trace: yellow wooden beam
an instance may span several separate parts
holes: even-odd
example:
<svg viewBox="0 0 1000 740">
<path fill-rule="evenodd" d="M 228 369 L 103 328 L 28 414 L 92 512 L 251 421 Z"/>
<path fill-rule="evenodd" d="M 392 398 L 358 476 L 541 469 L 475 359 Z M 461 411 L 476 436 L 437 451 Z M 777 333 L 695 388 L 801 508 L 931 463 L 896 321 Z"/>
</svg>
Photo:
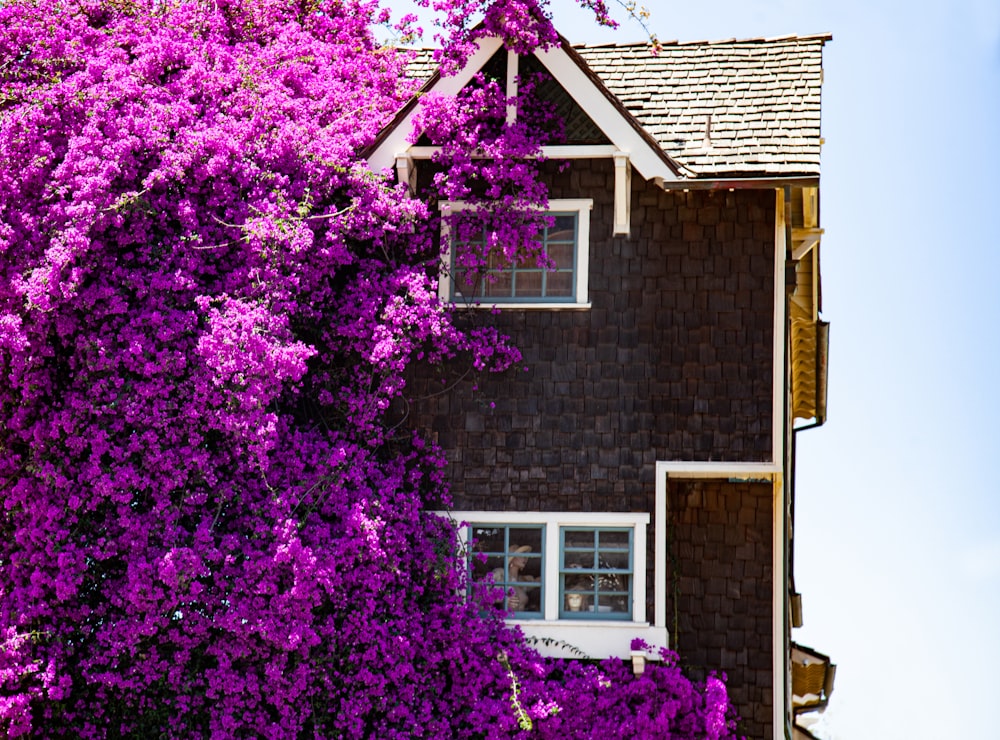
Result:
<svg viewBox="0 0 1000 740">
<path fill-rule="evenodd" d="M 814 228 L 792 228 L 792 235 L 793 245 L 792 258 L 797 261 L 801 259 L 819 243 L 820 239 L 824 232 L 823 229 L 812 227 Z"/>
<path fill-rule="evenodd" d="M 818 225 L 818 187 L 804 187 L 802 190 L 803 225 L 807 228 L 816 228 Z"/>
</svg>

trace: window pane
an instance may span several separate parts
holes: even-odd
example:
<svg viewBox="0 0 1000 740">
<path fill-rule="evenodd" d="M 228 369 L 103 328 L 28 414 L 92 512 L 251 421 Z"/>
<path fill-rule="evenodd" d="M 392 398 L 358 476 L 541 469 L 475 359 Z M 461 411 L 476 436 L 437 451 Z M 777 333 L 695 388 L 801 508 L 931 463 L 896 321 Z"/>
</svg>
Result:
<svg viewBox="0 0 1000 740">
<path fill-rule="evenodd" d="M 574 276 L 572 272 L 547 273 L 547 286 L 546 295 L 550 297 L 568 297 L 573 295 L 574 280 Z"/>
<path fill-rule="evenodd" d="M 522 553 L 525 552 L 533 553 L 540 557 L 542 552 L 543 530 L 542 526 L 522 527 L 512 526 L 508 528 L 509 534 L 509 545 L 513 548 L 530 548 L 526 551 L 522 550 Z"/>
<path fill-rule="evenodd" d="M 470 529 L 470 569 L 473 581 L 484 584 L 492 583 L 496 587 L 494 591 L 497 605 L 510 612 L 516 617 L 539 618 L 542 612 L 543 596 L 542 580 L 543 570 L 543 526 L 494 525 L 473 525 Z"/>
<path fill-rule="evenodd" d="M 560 614 L 561 618 L 606 619 L 630 619 L 632 615 L 632 530 L 627 528 L 580 528 L 562 528 L 561 535 L 562 551 L 560 561 Z"/>
<path fill-rule="evenodd" d="M 599 568 L 604 569 L 624 570 L 627 571 L 630 569 L 630 557 L 628 552 L 610 552 L 602 551 L 599 560 Z"/>
<path fill-rule="evenodd" d="M 629 611 L 628 600 L 628 592 L 620 594 L 600 594 L 598 597 L 598 612 L 624 614 Z"/>
<path fill-rule="evenodd" d="M 516 612 L 537 613 L 541 612 L 541 585 L 529 585 L 527 586 L 513 586 L 513 594 L 508 595 L 507 609 Z"/>
<path fill-rule="evenodd" d="M 489 552 L 502 553 L 504 549 L 505 537 L 505 529 L 501 527 L 472 527 L 471 538 L 475 541 L 475 549 L 479 552 Z"/>
<path fill-rule="evenodd" d="M 486 580 L 488 575 L 498 568 L 502 571 L 504 564 L 504 559 L 501 555 L 494 557 L 488 557 L 484 560 L 480 558 L 473 558 L 472 563 L 472 577 L 474 581 L 482 582 Z"/>
<path fill-rule="evenodd" d="M 599 533 L 599 541 L 601 549 L 615 548 L 628 550 L 630 542 L 630 531 L 610 531 L 604 530 Z"/>
<path fill-rule="evenodd" d="M 576 222 L 577 218 L 575 214 L 556 214 L 554 217 L 554 224 L 548 231 L 549 241 L 564 240 L 572 240 L 575 238 Z"/>
<path fill-rule="evenodd" d="M 461 269 L 454 274 L 453 290 L 456 297 L 474 294 L 474 277 L 467 270 Z"/>
<path fill-rule="evenodd" d="M 490 297 L 509 297 L 512 295 L 513 279 L 513 272 L 490 272 L 484 281 L 485 289 L 483 295 Z"/>
<path fill-rule="evenodd" d="M 595 562 L 594 551 L 567 551 L 564 556 L 564 569 L 570 570 L 577 569 L 593 569 L 596 564 Z"/>
<path fill-rule="evenodd" d="M 541 555 L 529 553 L 512 553 L 510 557 L 510 562 L 514 564 L 514 568 L 511 568 L 511 574 L 507 581 L 512 582 L 520 582 L 528 580 L 538 580 L 541 576 Z"/>
<path fill-rule="evenodd" d="M 519 297 L 543 296 L 542 286 L 543 274 L 539 271 L 534 272 L 518 271 L 516 274 L 516 290 L 515 294 Z"/>
<path fill-rule="evenodd" d="M 595 541 L 594 530 L 581 530 L 563 529 L 564 539 L 565 548 L 593 548 Z"/>
<path fill-rule="evenodd" d="M 556 269 L 572 269 L 574 260 L 574 247 L 572 243 L 564 244 L 552 244 L 550 243 L 547 250 L 547 256 L 554 262 Z"/>
</svg>

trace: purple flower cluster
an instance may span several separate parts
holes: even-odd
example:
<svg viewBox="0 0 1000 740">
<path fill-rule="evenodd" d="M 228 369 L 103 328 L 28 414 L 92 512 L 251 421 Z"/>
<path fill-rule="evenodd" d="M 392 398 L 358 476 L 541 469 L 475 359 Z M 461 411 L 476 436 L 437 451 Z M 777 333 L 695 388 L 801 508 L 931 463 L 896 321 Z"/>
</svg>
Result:
<svg viewBox="0 0 1000 740">
<path fill-rule="evenodd" d="M 359 154 L 413 91 L 403 72 L 406 58 L 376 43 L 368 29 L 385 14 L 368 0 L 12 1 L 0 5 L 0 582 L 0 731 L 11 737 L 319 738 L 512 737 L 521 731 L 511 707 L 510 671 L 516 671 L 539 729 L 571 738 L 577 715 L 595 726 L 659 727 L 679 738 L 725 737 L 726 694 L 720 683 L 701 691 L 668 666 L 635 682 L 614 662 L 598 668 L 543 662 L 495 612 L 467 600 L 464 567 L 452 526 L 425 511 L 447 501 L 442 456 L 417 436 L 402 433 L 392 414 L 413 363 L 444 363 L 477 356 L 475 371 L 504 371 L 520 356 L 491 328 L 466 326 L 436 296 L 438 225 L 428 207 L 366 169 Z M 475 180 L 473 191 L 524 183 L 528 200 L 543 201 L 530 169 L 518 163 L 530 152 L 531 132 L 509 127 L 469 143 L 494 157 L 476 161 L 450 148 L 452 182 L 441 181 L 442 192 Z M 456 32 L 448 54 L 470 42 L 467 13 L 487 8 L 486 32 L 501 33 L 515 49 L 553 42 L 552 28 L 531 1 L 436 1 Z M 453 133 L 475 130 L 479 115 L 459 106 L 441 123 Z"/>
<path fill-rule="evenodd" d="M 676 654 L 661 647 L 658 651 L 659 662 L 648 663 L 642 676 L 631 676 L 631 667 L 618 660 L 608 660 L 595 664 L 570 661 L 551 661 L 546 663 L 539 673 L 542 680 L 537 683 L 525 682 L 522 701 L 531 707 L 528 712 L 534 721 L 531 734 L 540 738 L 594 740 L 662 738 L 712 740 L 735 737 L 736 722 L 723 681 L 712 675 L 703 687 L 692 684 L 681 672 Z M 647 650 L 651 648 L 640 640 L 633 640 L 633 648 Z"/>
</svg>

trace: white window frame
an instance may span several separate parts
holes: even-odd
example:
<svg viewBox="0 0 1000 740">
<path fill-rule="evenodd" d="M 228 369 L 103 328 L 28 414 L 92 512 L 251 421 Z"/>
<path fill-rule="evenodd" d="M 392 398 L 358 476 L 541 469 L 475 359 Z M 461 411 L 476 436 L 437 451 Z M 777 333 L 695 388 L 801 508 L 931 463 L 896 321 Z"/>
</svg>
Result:
<svg viewBox="0 0 1000 740">
<path fill-rule="evenodd" d="M 618 512 L 541 512 L 453 511 L 437 513 L 465 526 L 458 526 L 458 532 L 463 548 L 467 548 L 470 525 L 506 524 L 511 525 L 536 525 L 544 527 L 543 593 L 542 618 L 508 619 L 509 623 L 518 625 L 527 638 L 534 638 L 535 646 L 543 655 L 554 657 L 581 658 L 580 651 L 590 658 L 617 657 L 627 659 L 631 654 L 631 640 L 638 637 L 655 646 L 668 646 L 666 624 L 651 624 L 646 620 L 646 576 L 651 567 L 654 571 L 654 613 L 665 614 L 665 576 L 657 562 L 648 563 L 646 531 L 651 518 L 647 512 L 622 513 Z M 632 577 L 632 620 L 584 619 L 559 619 L 560 533 L 563 527 L 628 528 L 633 530 Z"/>
<path fill-rule="evenodd" d="M 575 276 L 574 295 L 570 301 L 541 299 L 529 302 L 513 301 L 497 301 L 489 297 L 472 301 L 470 306 L 482 308 L 509 310 L 542 309 L 548 310 L 587 309 L 591 307 L 589 292 L 590 215 L 593 208 L 593 199 L 552 199 L 548 203 L 544 213 L 575 213 L 577 217 L 577 243 L 575 249 Z M 444 216 L 442 223 L 443 264 L 438 286 L 439 299 L 443 302 L 452 304 L 452 250 L 448 215 L 472 207 L 463 201 L 445 201 L 438 205 Z"/>
</svg>

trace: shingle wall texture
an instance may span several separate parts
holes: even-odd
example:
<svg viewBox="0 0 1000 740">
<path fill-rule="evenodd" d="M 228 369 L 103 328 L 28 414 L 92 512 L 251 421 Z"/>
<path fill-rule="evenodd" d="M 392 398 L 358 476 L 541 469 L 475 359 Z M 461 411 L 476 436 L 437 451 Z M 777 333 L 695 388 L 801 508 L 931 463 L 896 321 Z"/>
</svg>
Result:
<svg viewBox="0 0 1000 740">
<path fill-rule="evenodd" d="M 668 488 L 668 546 L 670 566 L 668 577 L 668 629 L 679 640 L 678 651 L 692 674 L 701 678 L 710 670 L 725 671 L 730 694 L 742 719 L 739 733 L 751 739 L 771 738 L 773 697 L 772 658 L 772 494 L 770 484 L 727 483 L 708 481 L 670 481 Z"/>
<path fill-rule="evenodd" d="M 587 310 L 504 310 L 494 317 L 481 310 L 475 319 L 494 323 L 515 340 L 525 359 L 516 371 L 464 383 L 444 394 L 436 378 L 423 378 L 412 383 L 413 417 L 418 428 L 429 429 L 447 453 L 457 508 L 493 510 L 634 510 L 635 489 L 651 487 L 656 460 L 719 461 L 768 461 L 772 446 L 772 381 L 774 192 L 767 191 L 667 193 L 636 178 L 632 192 L 632 238 L 612 238 L 613 170 L 607 161 L 577 161 L 551 191 L 551 197 L 593 197 L 589 294 L 593 306 Z"/>
</svg>

